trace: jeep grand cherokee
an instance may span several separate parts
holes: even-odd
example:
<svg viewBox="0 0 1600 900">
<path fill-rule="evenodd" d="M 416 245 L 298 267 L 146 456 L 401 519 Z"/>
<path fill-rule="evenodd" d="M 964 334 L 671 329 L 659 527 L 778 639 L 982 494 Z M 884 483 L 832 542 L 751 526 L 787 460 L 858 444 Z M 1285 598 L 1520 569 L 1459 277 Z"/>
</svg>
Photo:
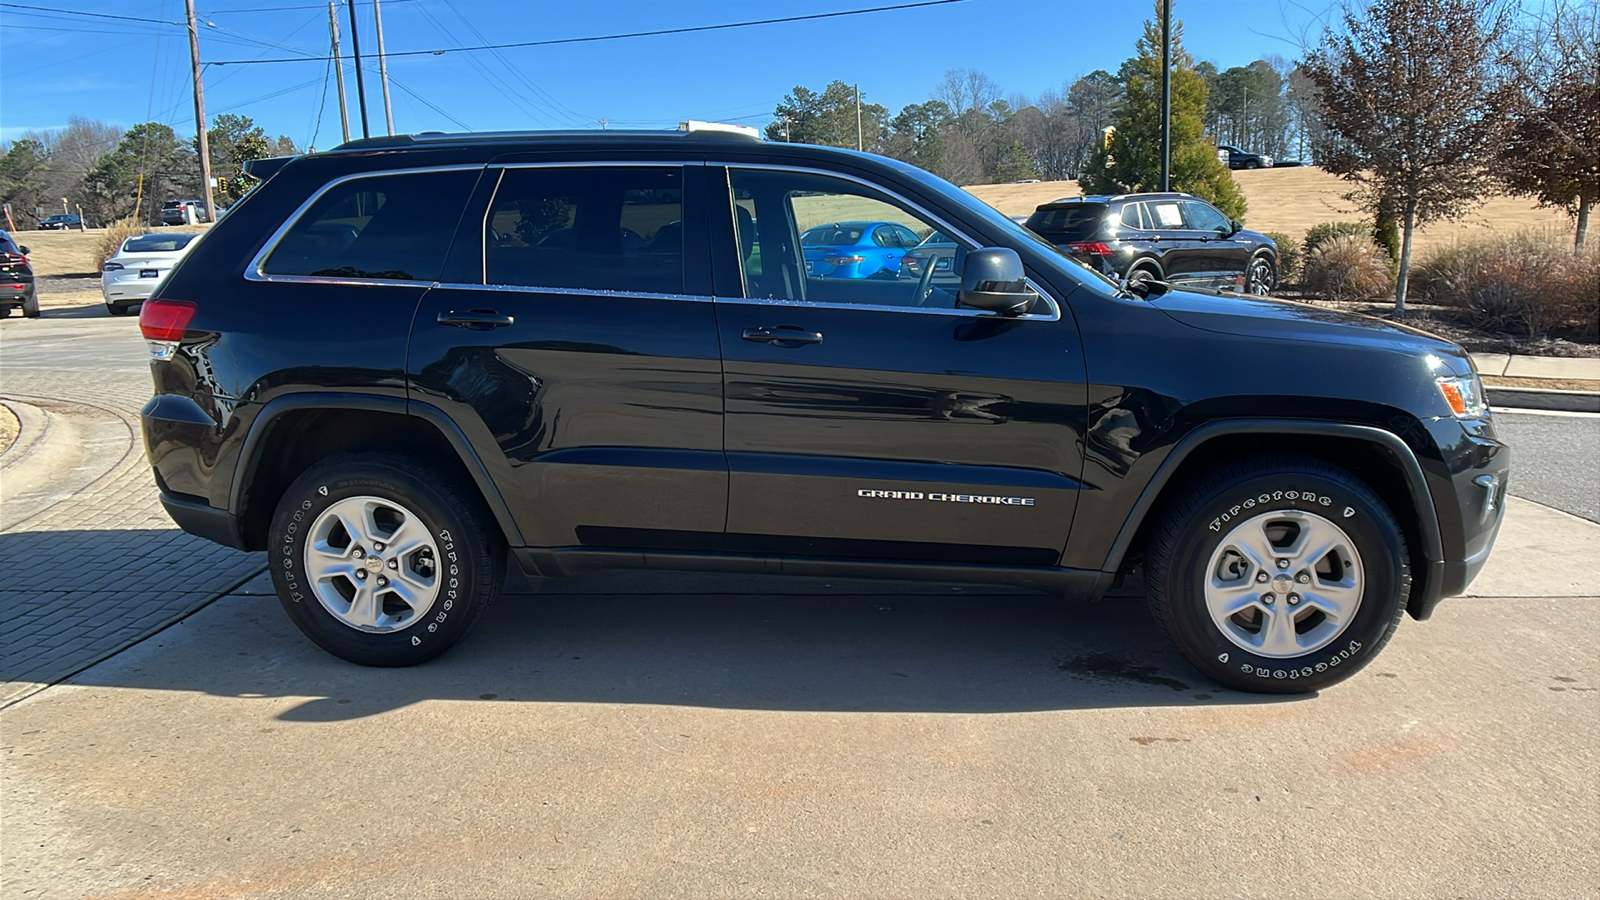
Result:
<svg viewBox="0 0 1600 900">
<path fill-rule="evenodd" d="M 1194 666 L 1229 687 L 1272 692 L 1311 691 L 1349 676 L 1383 647 L 1404 612 L 1425 620 L 1442 597 L 1461 593 L 1485 561 L 1501 520 L 1509 464 L 1469 358 L 1457 345 L 1402 326 L 1287 302 L 1140 285 L 1132 292 L 1083 268 L 972 196 L 914 167 L 870 154 L 692 131 L 398 136 L 355 141 L 329 152 L 251 165 L 264 182 L 200 240 L 141 311 L 156 389 L 141 418 L 163 505 L 184 529 L 233 547 L 266 552 L 282 606 L 310 639 L 342 658 L 373 666 L 421 663 L 460 640 L 494 600 L 507 556 L 532 578 L 606 567 L 648 567 L 1015 584 L 1093 598 L 1141 562 L 1155 620 Z M 858 279 L 821 278 L 809 269 L 798 237 L 811 226 L 844 220 L 892 223 L 938 242 L 949 261 Z"/>
</svg>

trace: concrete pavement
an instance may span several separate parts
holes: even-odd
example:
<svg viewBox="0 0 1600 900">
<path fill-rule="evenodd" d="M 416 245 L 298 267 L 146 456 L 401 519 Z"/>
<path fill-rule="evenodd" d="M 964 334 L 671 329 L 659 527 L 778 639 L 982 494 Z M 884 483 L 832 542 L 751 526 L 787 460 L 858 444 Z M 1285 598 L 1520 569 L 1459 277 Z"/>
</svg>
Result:
<svg viewBox="0 0 1600 900">
<path fill-rule="evenodd" d="M 1273 699 L 1224 691 L 1198 678 L 1158 639 L 1138 601 L 1068 604 L 1025 594 L 891 595 L 789 580 L 719 592 L 716 583 L 667 578 L 648 584 L 593 583 L 561 595 L 508 597 L 479 632 L 442 660 L 411 670 L 373 670 L 346 665 L 308 644 L 290 626 L 264 583 L 251 583 L 159 635 L 1 714 L 7 895 L 37 897 L 1014 897 L 1594 897 L 1600 882 L 1600 656 L 1600 580 L 1591 564 L 1571 583 L 1543 578 L 1560 560 L 1595 559 L 1600 527 L 1513 499 L 1504 544 L 1470 597 L 1449 600 L 1429 623 L 1404 622 L 1390 648 L 1352 680 L 1311 699 Z"/>
</svg>

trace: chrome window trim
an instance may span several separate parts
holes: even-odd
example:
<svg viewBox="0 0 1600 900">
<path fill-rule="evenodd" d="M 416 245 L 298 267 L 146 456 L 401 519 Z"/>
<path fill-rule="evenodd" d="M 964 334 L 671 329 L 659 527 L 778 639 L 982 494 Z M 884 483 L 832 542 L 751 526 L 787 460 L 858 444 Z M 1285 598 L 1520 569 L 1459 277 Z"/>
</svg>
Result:
<svg viewBox="0 0 1600 900">
<path fill-rule="evenodd" d="M 458 164 L 454 165 L 374 170 L 344 175 L 327 182 L 300 205 L 272 234 L 246 267 L 243 275 L 246 280 L 255 282 L 381 286 L 415 286 L 424 287 L 433 284 L 433 280 L 384 279 L 372 278 L 342 278 L 326 276 L 267 274 L 262 267 L 283 238 L 316 202 L 334 188 L 354 180 L 395 175 L 423 174 L 454 171 L 485 170 L 485 164 Z"/>
<path fill-rule="evenodd" d="M 471 291 L 569 295 L 579 295 L 605 298 L 650 299 L 671 300 L 689 302 L 714 302 L 715 298 L 703 295 L 660 293 L 633 291 L 513 285 L 455 283 L 435 283 L 433 287 L 443 289 Z"/>
<path fill-rule="evenodd" d="M 780 171 L 824 176 L 854 182 L 893 199 L 914 211 L 947 235 L 953 235 L 977 249 L 986 245 L 915 202 L 880 184 L 843 172 L 799 166 L 751 163 L 721 164 L 728 173 L 727 184 L 730 217 L 734 217 L 732 224 L 737 237 L 737 220 L 732 211 L 737 199 L 733 196 L 732 173 L 736 170 Z M 719 303 L 754 303 L 762 305 L 785 305 L 803 308 L 862 309 L 897 312 L 948 315 L 963 317 L 987 317 L 1036 321 L 1059 321 L 1062 316 L 1061 303 L 1029 276 L 1024 280 L 1052 308 L 1049 314 L 1029 313 L 1008 317 L 991 311 L 958 309 L 933 309 L 917 307 L 830 303 L 774 298 L 716 298 Z M 743 259 L 739 259 L 742 291 L 746 282 Z"/>
<path fill-rule="evenodd" d="M 527 288 L 532 292 L 573 292 L 602 296 L 640 296 L 654 298 L 698 299 L 697 295 L 615 291 L 595 289 L 567 288 L 548 286 L 491 285 L 487 277 L 487 234 L 491 217 L 499 191 L 502 187 L 505 173 L 509 169 L 574 168 L 683 168 L 696 165 L 705 166 L 706 161 L 677 162 L 657 160 L 636 161 L 603 160 L 590 162 L 582 161 L 554 161 L 496 164 L 491 164 L 491 168 L 498 168 L 499 172 L 494 189 L 487 202 L 482 225 L 479 230 L 480 248 L 480 287 L 511 290 Z"/>
</svg>

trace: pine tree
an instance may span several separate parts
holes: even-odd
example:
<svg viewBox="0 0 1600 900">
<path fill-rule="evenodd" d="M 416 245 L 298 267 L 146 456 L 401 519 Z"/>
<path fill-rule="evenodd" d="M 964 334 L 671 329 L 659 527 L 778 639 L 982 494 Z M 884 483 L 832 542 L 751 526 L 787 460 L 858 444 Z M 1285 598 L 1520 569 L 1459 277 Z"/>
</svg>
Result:
<svg viewBox="0 0 1600 900">
<path fill-rule="evenodd" d="M 1138 55 L 1124 64 L 1125 98 L 1122 115 L 1109 147 L 1097 147 L 1079 180 L 1085 193 L 1125 193 L 1159 190 L 1161 166 L 1161 34 L 1157 21 L 1146 20 L 1144 33 L 1137 43 Z M 1203 125 L 1209 91 L 1204 80 L 1196 70 L 1191 56 L 1182 48 L 1182 21 L 1173 21 L 1171 57 L 1170 189 L 1187 192 L 1209 201 L 1230 218 L 1243 220 L 1247 205 L 1227 167 L 1218 160 L 1214 144 L 1207 138 Z"/>
</svg>

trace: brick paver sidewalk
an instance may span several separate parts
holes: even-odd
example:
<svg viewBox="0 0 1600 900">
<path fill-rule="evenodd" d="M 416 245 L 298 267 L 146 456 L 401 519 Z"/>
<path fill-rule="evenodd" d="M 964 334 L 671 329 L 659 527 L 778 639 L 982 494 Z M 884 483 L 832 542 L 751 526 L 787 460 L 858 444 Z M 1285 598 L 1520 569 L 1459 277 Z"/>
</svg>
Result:
<svg viewBox="0 0 1600 900">
<path fill-rule="evenodd" d="M 150 394 L 150 383 L 111 372 L 87 376 L 84 369 L 56 372 L 34 369 L 26 373 L 8 372 L 4 399 L 14 403 L 49 402 L 52 415 L 70 417 L 76 404 L 83 413 L 75 422 L 93 431 L 93 448 L 75 474 L 92 480 L 69 496 L 48 498 L 0 535 L 0 708 L 62 680 L 181 619 L 264 569 L 261 556 L 228 549 L 178 531 L 161 506 L 139 436 L 136 410 Z M 51 447 L 49 434 L 28 453 L 78 453 L 79 447 Z M 6 467 L 15 462 L 0 455 L 0 491 L 4 491 Z"/>
</svg>

